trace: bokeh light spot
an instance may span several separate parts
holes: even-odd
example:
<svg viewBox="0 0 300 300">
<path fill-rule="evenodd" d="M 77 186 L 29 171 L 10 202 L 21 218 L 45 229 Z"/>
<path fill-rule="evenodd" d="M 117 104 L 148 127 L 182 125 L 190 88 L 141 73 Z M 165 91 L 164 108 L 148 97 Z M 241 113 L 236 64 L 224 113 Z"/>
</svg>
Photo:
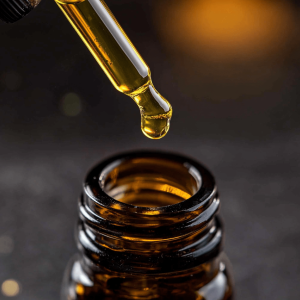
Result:
<svg viewBox="0 0 300 300">
<path fill-rule="evenodd" d="M 82 103 L 80 97 L 75 93 L 66 93 L 68 94 L 64 95 L 61 101 L 60 106 L 61 111 L 64 115 L 69 116 L 75 116 L 79 115 L 82 110 Z"/>
<path fill-rule="evenodd" d="M 1 288 L 2 292 L 3 295 L 8 297 L 12 297 L 17 296 L 20 292 L 20 287 L 19 283 L 15 280 L 11 279 L 4 281 Z"/>
<path fill-rule="evenodd" d="M 289 2 L 280 1 L 254 0 L 180 0 L 171 5 L 162 4 L 158 11 L 160 15 L 160 31 L 164 36 L 164 41 L 174 47 L 188 54 L 205 59 L 220 60 L 247 60 L 260 59 L 279 52 L 285 49 L 286 43 L 290 40 L 295 27 L 293 10 Z M 176 22 L 170 22 L 170 20 L 176 20 Z"/>
<path fill-rule="evenodd" d="M 14 247 L 14 242 L 12 238 L 8 236 L 0 236 L 0 254 L 8 254 L 12 252 Z"/>
</svg>

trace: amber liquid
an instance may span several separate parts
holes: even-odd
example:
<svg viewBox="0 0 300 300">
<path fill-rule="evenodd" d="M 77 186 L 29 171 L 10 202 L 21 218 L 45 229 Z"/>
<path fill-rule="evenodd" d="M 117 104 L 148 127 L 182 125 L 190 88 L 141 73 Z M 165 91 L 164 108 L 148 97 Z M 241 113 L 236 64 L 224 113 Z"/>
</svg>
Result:
<svg viewBox="0 0 300 300">
<path fill-rule="evenodd" d="M 161 207 L 175 204 L 183 201 L 191 197 L 199 189 L 199 184 L 190 174 L 188 169 L 179 164 L 174 163 L 159 159 L 147 158 L 135 159 L 124 162 L 115 168 L 106 175 L 106 179 L 103 187 L 106 193 L 113 198 L 121 202 L 141 207 Z"/>
<path fill-rule="evenodd" d="M 78 282 L 74 282 L 72 288 L 75 294 L 71 300 L 165 300 L 233 300 L 232 289 L 232 284 L 226 272 L 219 268 L 220 262 L 220 257 L 209 263 L 204 264 L 188 271 L 154 276 L 140 275 L 132 275 L 116 273 L 96 274 L 92 274 L 93 281 L 88 285 Z M 87 276 L 78 263 L 74 263 L 78 265 L 73 270 L 83 277 Z M 61 300 L 67 300 L 65 297 Z"/>
<path fill-rule="evenodd" d="M 172 108 L 169 102 L 157 92 L 153 85 L 151 78 L 151 73 L 149 68 L 131 42 L 110 11 L 103 0 L 55 0 L 58 5 L 93 55 L 116 89 L 132 98 L 139 107 L 141 115 L 141 129 L 146 136 L 152 139 L 159 139 L 166 135 L 169 129 L 172 115 Z"/>
</svg>

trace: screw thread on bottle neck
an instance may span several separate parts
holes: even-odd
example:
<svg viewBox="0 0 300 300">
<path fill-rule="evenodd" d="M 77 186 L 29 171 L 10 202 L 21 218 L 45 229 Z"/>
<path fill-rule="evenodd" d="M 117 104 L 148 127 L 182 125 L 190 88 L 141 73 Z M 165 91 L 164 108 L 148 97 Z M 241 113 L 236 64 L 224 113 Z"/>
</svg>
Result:
<svg viewBox="0 0 300 300">
<path fill-rule="evenodd" d="M 141 153 L 131 153 L 112 158 L 97 166 L 89 172 L 84 185 L 84 193 L 79 202 L 80 220 L 77 234 L 79 247 L 83 254 L 86 264 L 93 268 L 106 268 L 118 272 L 144 273 L 153 274 L 180 271 L 191 268 L 211 260 L 221 252 L 223 236 L 221 223 L 216 216 L 219 206 L 219 201 L 216 187 L 213 176 L 201 165 L 187 158 L 167 153 L 143 152 Z"/>
</svg>

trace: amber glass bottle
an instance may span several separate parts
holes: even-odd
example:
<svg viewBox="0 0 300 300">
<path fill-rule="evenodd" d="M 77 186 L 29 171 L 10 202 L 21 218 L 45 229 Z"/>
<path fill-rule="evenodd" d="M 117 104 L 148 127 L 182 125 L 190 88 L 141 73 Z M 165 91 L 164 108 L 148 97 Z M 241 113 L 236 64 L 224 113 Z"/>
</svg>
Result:
<svg viewBox="0 0 300 300">
<path fill-rule="evenodd" d="M 227 261 L 222 251 L 223 229 L 217 214 L 220 202 L 215 182 L 210 172 L 197 162 L 182 156 L 157 152 L 133 152 L 111 158 L 94 167 L 87 175 L 84 185 L 84 190 L 79 202 L 79 221 L 76 232 L 77 242 L 80 253 L 71 260 L 65 275 L 62 292 L 62 300 L 101 300 L 141 299 L 200 300 L 224 300 L 233 299 L 232 283 Z"/>
</svg>

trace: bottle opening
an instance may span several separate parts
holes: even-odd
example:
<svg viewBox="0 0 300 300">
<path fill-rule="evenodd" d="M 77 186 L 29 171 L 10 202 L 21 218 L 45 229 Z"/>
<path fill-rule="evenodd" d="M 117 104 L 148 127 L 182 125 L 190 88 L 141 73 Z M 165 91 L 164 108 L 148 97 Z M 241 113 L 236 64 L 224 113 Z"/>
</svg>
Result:
<svg viewBox="0 0 300 300">
<path fill-rule="evenodd" d="M 133 158 L 125 160 L 120 160 L 107 166 L 100 176 L 101 180 L 101 186 L 106 194 L 118 201 L 135 206 L 152 208 L 173 205 L 188 199 L 194 195 L 201 188 L 201 177 L 198 171 L 193 167 L 187 163 L 183 164 L 172 160 L 162 159 L 155 157 L 145 157 L 141 158 Z"/>
</svg>

